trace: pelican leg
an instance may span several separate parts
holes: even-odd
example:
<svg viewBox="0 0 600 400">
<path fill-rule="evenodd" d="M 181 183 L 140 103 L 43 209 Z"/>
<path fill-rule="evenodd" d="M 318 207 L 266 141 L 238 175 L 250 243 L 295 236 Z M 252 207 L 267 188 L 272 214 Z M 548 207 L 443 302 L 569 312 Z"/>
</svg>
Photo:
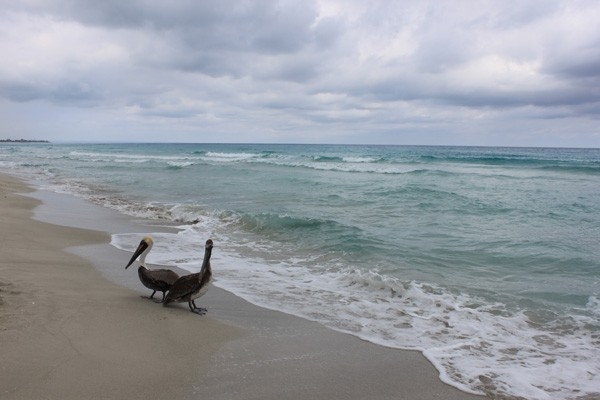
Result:
<svg viewBox="0 0 600 400">
<path fill-rule="evenodd" d="M 192 300 L 192 304 L 194 308 L 203 312 L 204 313 L 208 312 L 207 311 L 207 308 L 199 307 L 196 305 L 195 300 Z"/>
<path fill-rule="evenodd" d="M 196 306 L 194 301 L 193 300 L 188 302 L 189 307 L 191 312 L 201 315 L 203 315 L 205 314 L 207 310 L 203 308 L 200 308 Z"/>
<path fill-rule="evenodd" d="M 156 290 L 154 290 L 152 294 L 149 296 L 139 296 L 142 298 L 149 299 L 153 299 L 153 297 L 156 292 Z"/>
<path fill-rule="evenodd" d="M 154 300 L 155 303 L 164 303 L 165 297 L 166 297 L 166 293 L 165 291 L 161 292 L 163 293 L 162 300 Z"/>
</svg>

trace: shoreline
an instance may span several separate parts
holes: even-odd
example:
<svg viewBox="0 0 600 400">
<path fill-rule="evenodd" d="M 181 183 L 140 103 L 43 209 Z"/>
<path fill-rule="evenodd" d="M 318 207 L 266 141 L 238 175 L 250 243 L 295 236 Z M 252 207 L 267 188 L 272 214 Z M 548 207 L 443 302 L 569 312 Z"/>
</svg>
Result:
<svg viewBox="0 0 600 400">
<path fill-rule="evenodd" d="M 109 237 L 106 233 L 43 223 L 32 219 L 32 211 L 40 202 L 21 193 L 32 191 L 19 180 L 0 174 L 0 204 L 3 210 L 0 220 L 2 227 L 0 274 L 2 303 L 0 307 L 0 356 L 1 360 L 0 395 L 3 399 L 37 399 L 190 398 L 191 388 L 207 368 L 211 354 L 227 340 L 239 334 L 239 330 L 212 319 L 201 320 L 183 319 L 171 314 L 171 310 L 143 301 L 129 290 L 107 281 L 84 259 L 64 251 L 64 247 L 106 243 Z M 188 345 L 197 340 L 198 335 L 210 335 L 216 338 L 203 347 Z"/>
<path fill-rule="evenodd" d="M 205 396 L 218 399 L 342 398 L 349 399 L 416 399 L 476 400 L 484 397 L 466 393 L 442 382 L 432 364 L 419 352 L 385 348 L 297 317 L 255 306 L 213 285 L 199 303 L 210 311 L 201 317 L 191 314 L 185 304 L 165 307 L 140 299 L 139 294 L 148 294 L 133 271 L 123 269 L 130 254 L 110 246 L 110 234 L 126 229 L 143 234 L 145 227 L 142 223 L 70 196 L 31 190 L 19 179 L 0 172 L 0 206 L 5 210 L 2 215 L 2 258 L 0 265 L 0 356 L 3 360 L 0 391 L 5 399 L 44 398 L 78 399 L 83 398 L 198 399 Z M 212 267 L 218 280 L 218 265 Z"/>
</svg>

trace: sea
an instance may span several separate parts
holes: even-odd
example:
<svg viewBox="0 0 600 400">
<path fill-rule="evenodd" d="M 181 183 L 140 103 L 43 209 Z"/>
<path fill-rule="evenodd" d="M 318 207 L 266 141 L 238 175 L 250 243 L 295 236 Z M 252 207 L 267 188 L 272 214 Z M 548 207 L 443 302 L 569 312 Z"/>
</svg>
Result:
<svg viewBox="0 0 600 400">
<path fill-rule="evenodd" d="M 533 400 L 600 399 L 600 149 L 270 144 L 94 144 L 0 143 L 0 170 L 22 176 L 43 189 L 75 195 L 130 216 L 157 221 L 177 228 L 173 233 L 150 232 L 156 243 L 147 261 L 197 272 L 202 262 L 204 241 L 211 237 L 215 243 L 213 255 L 214 284 L 260 306 L 293 314 L 389 348 L 417 350 L 433 363 L 443 381 L 468 393 L 484 393 L 493 398 L 521 398 Z M 139 242 L 140 233 L 119 232 L 112 236 L 112 246 L 132 252 Z"/>
</svg>

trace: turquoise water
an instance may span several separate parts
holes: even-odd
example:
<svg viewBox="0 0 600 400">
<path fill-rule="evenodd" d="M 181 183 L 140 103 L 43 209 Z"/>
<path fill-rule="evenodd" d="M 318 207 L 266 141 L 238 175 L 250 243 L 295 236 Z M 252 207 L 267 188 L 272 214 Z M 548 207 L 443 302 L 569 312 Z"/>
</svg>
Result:
<svg viewBox="0 0 600 400">
<path fill-rule="evenodd" d="M 536 399 L 570 399 L 587 394 L 600 396 L 600 235 L 600 149 L 557 149 L 385 146 L 138 144 L 58 145 L 54 144 L 0 144 L 0 168 L 26 176 L 47 189 L 71 193 L 130 215 L 164 220 L 182 228 L 177 234 L 153 233 L 156 244 L 148 261 L 196 270 L 201 265 L 203 242 L 210 236 L 216 242 L 213 265 L 217 285 L 260 305 L 301 316 L 385 346 L 421 350 L 438 368 L 443 380 L 468 392 L 485 392 Z M 131 251 L 139 241 L 139 235 L 125 232 L 113 236 L 113 245 Z"/>
</svg>

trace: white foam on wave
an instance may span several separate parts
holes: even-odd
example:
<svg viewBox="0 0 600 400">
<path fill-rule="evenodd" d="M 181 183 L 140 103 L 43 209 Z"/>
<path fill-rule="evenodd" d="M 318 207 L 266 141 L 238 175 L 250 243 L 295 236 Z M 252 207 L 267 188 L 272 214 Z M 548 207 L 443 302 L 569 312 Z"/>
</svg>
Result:
<svg viewBox="0 0 600 400">
<path fill-rule="evenodd" d="M 590 296 L 586 305 L 586 309 L 590 311 L 594 316 L 600 317 L 600 297 L 596 296 Z"/>
<path fill-rule="evenodd" d="M 259 161 L 267 164 L 271 164 L 281 166 L 306 168 L 323 171 L 353 172 L 362 173 L 395 174 L 402 174 L 412 172 L 416 170 L 412 166 L 406 165 L 380 164 L 373 161 L 367 161 L 367 159 L 362 159 L 362 161 L 350 162 L 333 162 L 323 163 L 287 157 L 279 157 L 277 158 L 272 158 L 260 159 Z"/>
<path fill-rule="evenodd" d="M 351 156 L 347 156 L 342 158 L 343 162 L 354 163 L 373 163 L 379 160 L 377 158 L 369 157 Z"/>
<path fill-rule="evenodd" d="M 199 160 L 199 157 L 186 155 L 167 156 L 147 154 L 123 153 L 110 153 L 94 152 L 72 151 L 68 155 L 74 158 L 82 160 L 111 162 L 122 163 L 144 163 L 152 161 L 173 162 L 191 162 Z"/>
<path fill-rule="evenodd" d="M 191 161 L 169 161 L 167 164 L 173 167 L 183 168 L 191 166 L 196 164 L 195 162 Z"/>
<path fill-rule="evenodd" d="M 600 393 L 600 385 L 595 378 L 600 374 L 598 337 L 587 327 L 593 320 L 573 318 L 557 322 L 555 326 L 539 326 L 523 311 L 508 310 L 502 303 L 490 304 L 484 300 L 461 293 L 453 293 L 436 285 L 412 281 L 407 282 L 372 271 L 363 271 L 345 268 L 326 268 L 301 258 L 268 258 L 259 256 L 263 252 L 274 253 L 267 243 L 234 243 L 217 218 L 205 217 L 195 226 L 183 226 L 179 233 L 155 233 L 155 247 L 148 257 L 149 262 L 165 265 L 177 265 L 196 273 L 202 262 L 204 240 L 210 237 L 215 240 L 213 264 L 216 285 L 258 305 L 296 315 L 318 322 L 330 328 L 352 334 L 374 343 L 394 348 L 419 350 L 437 367 L 443 381 L 467 392 L 519 396 L 532 400 L 569 399 L 576 395 Z M 140 239 L 139 234 L 113 235 L 112 244 L 132 252 Z M 597 309 L 599 299 L 591 298 L 587 308 Z"/>
<path fill-rule="evenodd" d="M 213 152 L 207 152 L 204 159 L 211 161 L 222 162 L 231 162 L 244 161 L 260 157 L 260 154 L 252 153 L 235 153 Z"/>
<path fill-rule="evenodd" d="M 8 161 L 0 161 L 0 167 L 5 168 L 12 169 L 16 168 L 18 164 L 16 162 Z"/>
</svg>

